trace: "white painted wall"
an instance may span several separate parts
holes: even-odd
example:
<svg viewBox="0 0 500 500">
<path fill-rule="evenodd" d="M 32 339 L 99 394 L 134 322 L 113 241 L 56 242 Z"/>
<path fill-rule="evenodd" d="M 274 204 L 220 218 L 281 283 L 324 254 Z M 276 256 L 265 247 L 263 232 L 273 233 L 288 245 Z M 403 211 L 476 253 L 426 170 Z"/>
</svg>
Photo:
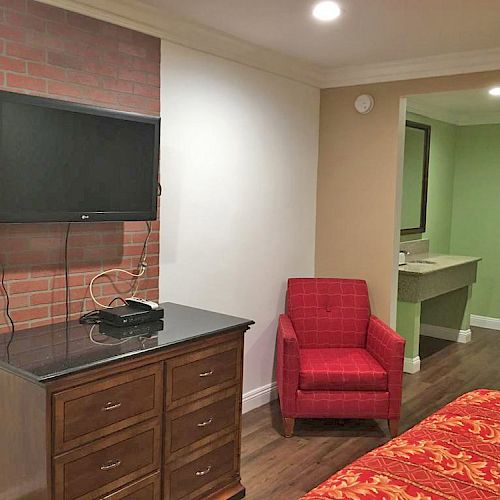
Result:
<svg viewBox="0 0 500 500">
<path fill-rule="evenodd" d="M 265 402 L 267 389 L 274 378 L 275 339 L 278 314 L 283 310 L 286 282 L 289 276 L 314 276 L 314 255 L 319 112 L 319 90 L 272 74 L 169 43 L 162 42 L 161 97 L 162 120 L 161 175 L 163 194 L 161 203 L 160 300 L 172 301 L 253 319 L 257 322 L 246 335 L 244 390 L 247 396 L 246 410 Z"/>
</svg>

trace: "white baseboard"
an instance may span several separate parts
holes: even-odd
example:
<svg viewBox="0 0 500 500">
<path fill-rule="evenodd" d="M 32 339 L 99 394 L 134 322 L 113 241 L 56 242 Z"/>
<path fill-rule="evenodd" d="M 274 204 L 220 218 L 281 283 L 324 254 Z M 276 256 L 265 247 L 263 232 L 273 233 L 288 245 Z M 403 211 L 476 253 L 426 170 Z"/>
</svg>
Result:
<svg viewBox="0 0 500 500">
<path fill-rule="evenodd" d="M 403 371 L 406 373 L 412 374 L 416 373 L 420 371 L 420 358 L 421 357 L 417 356 L 413 358 L 406 357 L 404 358 L 404 362 Z"/>
<path fill-rule="evenodd" d="M 452 341 L 460 343 L 467 343 L 471 341 L 471 329 L 463 330 L 458 330 L 451 328 L 427 324 L 421 324 L 421 335 L 445 340 Z"/>
<path fill-rule="evenodd" d="M 500 319 L 498 318 L 488 317 L 476 315 L 471 315 L 470 321 L 472 326 L 496 330 L 500 330 Z"/>
<path fill-rule="evenodd" d="M 257 388 L 247 392 L 248 393 L 243 394 L 242 401 L 242 412 L 245 413 L 250 411 L 261 406 L 270 402 L 278 397 L 276 381 L 271 383 Z"/>
</svg>

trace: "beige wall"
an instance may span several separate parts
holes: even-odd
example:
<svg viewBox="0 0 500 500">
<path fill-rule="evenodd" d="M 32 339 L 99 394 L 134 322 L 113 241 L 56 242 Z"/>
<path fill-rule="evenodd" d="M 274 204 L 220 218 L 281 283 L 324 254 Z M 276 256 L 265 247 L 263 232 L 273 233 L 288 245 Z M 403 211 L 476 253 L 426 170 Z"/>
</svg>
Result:
<svg viewBox="0 0 500 500">
<path fill-rule="evenodd" d="M 500 84 L 500 71 L 357 86 L 323 90 L 321 94 L 320 143 L 318 179 L 316 245 L 316 276 L 350 277 L 366 279 L 370 290 L 372 309 L 375 314 L 394 325 L 396 309 L 395 297 L 397 286 L 397 262 L 396 252 L 399 242 L 400 196 L 400 142 L 398 135 L 403 130 L 404 108 L 400 109 L 401 97 L 413 94 L 488 87 L 494 84 Z M 371 94 L 375 99 L 375 108 L 369 115 L 359 115 L 353 107 L 354 99 L 362 93 Z"/>
</svg>

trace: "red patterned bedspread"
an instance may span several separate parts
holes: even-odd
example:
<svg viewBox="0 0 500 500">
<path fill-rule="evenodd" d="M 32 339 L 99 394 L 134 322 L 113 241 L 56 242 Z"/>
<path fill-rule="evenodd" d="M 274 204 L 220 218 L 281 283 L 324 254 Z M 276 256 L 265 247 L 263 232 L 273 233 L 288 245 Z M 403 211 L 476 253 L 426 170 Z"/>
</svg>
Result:
<svg viewBox="0 0 500 500">
<path fill-rule="evenodd" d="M 369 499 L 386 500 L 485 499 L 500 499 L 500 392 L 482 389 L 465 394 L 432 415 L 405 433 L 367 454 L 337 473 L 303 497 L 302 500 L 338 499 L 361 500 Z"/>
</svg>

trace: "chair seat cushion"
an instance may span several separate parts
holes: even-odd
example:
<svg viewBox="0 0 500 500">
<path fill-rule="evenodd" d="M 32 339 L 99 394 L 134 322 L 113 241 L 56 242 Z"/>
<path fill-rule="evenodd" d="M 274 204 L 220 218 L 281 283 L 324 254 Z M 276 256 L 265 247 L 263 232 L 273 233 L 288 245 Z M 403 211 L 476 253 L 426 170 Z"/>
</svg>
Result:
<svg viewBox="0 0 500 500">
<path fill-rule="evenodd" d="M 387 373 L 384 369 L 369 353 L 365 348 L 312 348 L 300 350 L 300 376 L 299 385 L 301 390 L 330 391 L 387 391 Z"/>
</svg>

